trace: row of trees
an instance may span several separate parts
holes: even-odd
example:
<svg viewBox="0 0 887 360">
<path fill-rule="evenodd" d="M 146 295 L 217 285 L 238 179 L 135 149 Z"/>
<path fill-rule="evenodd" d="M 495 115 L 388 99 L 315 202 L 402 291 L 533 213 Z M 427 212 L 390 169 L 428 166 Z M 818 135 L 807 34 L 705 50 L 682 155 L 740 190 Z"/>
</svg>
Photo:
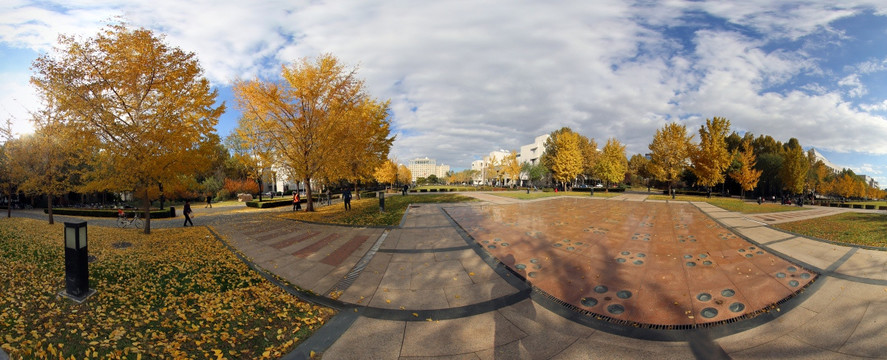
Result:
<svg viewBox="0 0 887 360">
<path fill-rule="evenodd" d="M 720 116 L 707 120 L 698 130 L 698 143 L 684 125 L 672 122 L 657 130 L 649 147 L 649 155 L 636 154 L 627 160 L 625 156 L 625 147 L 616 139 L 609 139 L 602 150 L 598 150 L 595 140 L 574 132 L 568 126 L 552 132 L 546 143 L 540 163 L 516 166 L 516 151 L 503 161 L 491 159 L 488 173 L 513 179 L 525 178 L 533 182 L 546 177 L 564 186 L 582 180 L 600 180 L 608 184 L 621 182 L 627 179 L 635 185 L 656 180 L 670 191 L 678 184 L 703 188 L 709 193 L 718 186 L 738 189 L 743 198 L 747 191 L 757 190 L 758 196 L 783 195 L 829 195 L 847 198 L 885 198 L 884 191 L 871 186 L 850 170 L 832 172 L 812 151 L 805 152 L 797 139 L 792 138 L 784 144 L 766 135 L 755 136 L 751 133 L 739 134 L 730 131 L 730 121 Z M 450 174 L 448 181 L 454 183 L 470 182 L 479 175 L 473 169 Z"/>
<path fill-rule="evenodd" d="M 165 44 L 163 37 L 143 28 L 131 29 L 125 24 L 109 24 L 95 36 L 84 40 L 62 35 L 56 48 L 34 61 L 32 82 L 43 101 L 41 110 L 32 112 L 36 133 L 14 139 L 9 128 L 3 130 L 4 141 L 0 155 L 0 188 L 9 198 L 14 192 L 22 191 L 47 195 L 51 217 L 52 199 L 70 192 L 133 192 L 143 201 L 146 233 L 150 233 L 150 203 L 173 190 L 186 191 L 201 189 L 216 191 L 236 185 L 226 184 L 222 168 L 261 181 L 274 163 L 292 179 L 301 179 L 307 186 L 308 210 L 312 210 L 312 180 L 328 184 L 340 181 L 372 181 L 375 169 L 385 162 L 394 137 L 389 135 L 389 103 L 370 98 L 354 69 L 348 69 L 331 55 L 322 55 L 313 61 L 306 59 L 282 67 L 281 81 L 236 80 L 233 91 L 243 115 L 235 132 L 226 141 L 233 153 L 230 157 L 214 129 L 226 105 L 216 103 L 217 92 L 212 90 L 194 54 Z"/>
</svg>

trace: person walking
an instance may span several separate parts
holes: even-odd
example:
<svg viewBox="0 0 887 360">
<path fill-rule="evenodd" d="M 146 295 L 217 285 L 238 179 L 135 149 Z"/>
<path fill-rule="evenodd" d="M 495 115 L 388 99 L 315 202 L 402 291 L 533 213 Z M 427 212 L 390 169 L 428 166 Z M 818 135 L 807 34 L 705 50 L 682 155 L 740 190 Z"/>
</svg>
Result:
<svg viewBox="0 0 887 360">
<path fill-rule="evenodd" d="M 298 191 L 297 191 L 293 193 L 293 211 L 300 211 L 301 209 L 301 203 L 300 205 L 301 200 L 300 195 Z"/>
<path fill-rule="evenodd" d="M 205 208 L 212 208 L 212 206 L 211 202 L 212 198 L 210 194 L 207 194 L 206 199 L 206 203 Z"/>
<path fill-rule="evenodd" d="M 186 200 L 184 205 L 183 212 L 183 213 L 185 217 L 185 221 L 183 225 L 183 227 L 185 227 L 190 223 L 193 228 L 194 225 L 190 216 L 192 213 L 192 211 L 189 200 Z"/>
<path fill-rule="evenodd" d="M 331 205 L 331 192 L 330 188 L 327 188 L 326 192 L 327 200 L 327 204 L 328 206 Z"/>
<path fill-rule="evenodd" d="M 350 210 L 351 208 L 351 201 L 352 195 L 350 190 L 346 189 L 342 194 L 343 201 L 345 206 L 345 210 Z"/>
</svg>

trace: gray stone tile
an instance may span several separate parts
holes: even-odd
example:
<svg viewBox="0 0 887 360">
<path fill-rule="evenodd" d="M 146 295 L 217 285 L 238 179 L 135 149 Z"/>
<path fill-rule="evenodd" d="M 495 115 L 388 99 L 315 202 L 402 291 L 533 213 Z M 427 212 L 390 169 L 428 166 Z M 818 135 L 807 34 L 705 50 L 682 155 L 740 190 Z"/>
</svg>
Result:
<svg viewBox="0 0 887 360">
<path fill-rule="evenodd" d="M 883 301 L 875 302 L 870 303 L 862 319 L 851 336 L 844 345 L 839 349 L 841 353 L 873 358 L 882 357 L 887 357 L 885 353 L 885 335 L 887 335 L 887 300 Z"/>
<path fill-rule="evenodd" d="M 466 272 L 458 260 L 449 260 L 451 261 L 437 262 L 429 264 L 414 264 L 410 289 L 432 289 L 468 285 L 472 284 L 472 280 Z"/>
<path fill-rule="evenodd" d="M 504 345 L 498 345 L 494 348 L 481 351 L 477 353 L 478 357 L 485 360 L 506 359 L 547 359 L 556 355 L 574 343 L 579 338 L 575 336 L 571 336 L 556 332 L 532 334 Z"/>
<path fill-rule="evenodd" d="M 751 329 L 724 337 L 715 340 L 727 353 L 739 352 L 743 350 L 756 347 L 773 341 L 779 338 L 795 332 L 801 331 L 807 323 L 818 314 L 804 307 L 796 307 L 796 308 L 781 316 L 771 321 Z"/>
<path fill-rule="evenodd" d="M 438 356 L 470 353 L 494 348 L 498 345 L 504 345 L 527 336 L 500 314 L 492 312 L 460 319 L 419 322 L 411 322 L 407 324 L 401 356 Z"/>
<path fill-rule="evenodd" d="M 735 360 L 784 359 L 809 359 L 813 360 L 818 359 L 853 359 L 855 357 L 815 347 L 790 337 L 781 337 L 769 342 L 755 347 L 749 348 L 736 352 L 728 352 L 728 355 Z"/>
<path fill-rule="evenodd" d="M 458 307 L 482 302 L 512 294 L 517 292 L 518 290 L 499 278 L 498 282 L 492 281 L 484 283 L 459 286 L 445 287 L 444 289 L 450 307 Z"/>
<path fill-rule="evenodd" d="M 602 332 L 597 332 L 590 338 L 577 340 L 563 351 L 551 358 L 561 360 L 597 359 L 695 359 L 688 345 L 684 343 L 680 345 L 670 345 L 671 343 L 647 341 L 639 340 L 607 334 Z M 604 336 L 600 339 L 593 338 L 599 334 L 605 334 L 610 336 Z"/>
<path fill-rule="evenodd" d="M 412 268 L 413 264 L 409 262 L 391 262 L 384 274 L 379 286 L 380 289 L 409 289 L 412 276 Z"/>
<path fill-rule="evenodd" d="M 412 310 L 433 309 L 443 309 L 449 307 L 446 299 L 446 295 L 443 289 L 423 289 L 419 290 L 401 289 L 379 289 L 373 296 L 368 305 L 381 308 L 394 309 Z"/>
<path fill-rule="evenodd" d="M 821 312 L 805 324 L 802 331 L 791 332 L 788 336 L 812 346 L 830 350 L 839 350 L 851 335 L 855 327 L 861 320 L 866 311 L 867 305 L 854 298 L 845 296 L 846 292 L 840 296 Z"/>
<path fill-rule="evenodd" d="M 596 330 L 572 321 L 552 312 L 541 305 L 527 299 L 516 304 L 497 310 L 501 314 L 505 317 L 513 324 L 529 335 L 558 333 L 571 336 L 582 337 L 587 337 L 592 335 Z"/>
<path fill-rule="evenodd" d="M 401 351 L 405 327 L 405 322 L 388 321 L 359 317 L 352 325 L 333 345 L 322 354 L 324 359 L 358 360 L 363 359 L 397 359 Z"/>
</svg>

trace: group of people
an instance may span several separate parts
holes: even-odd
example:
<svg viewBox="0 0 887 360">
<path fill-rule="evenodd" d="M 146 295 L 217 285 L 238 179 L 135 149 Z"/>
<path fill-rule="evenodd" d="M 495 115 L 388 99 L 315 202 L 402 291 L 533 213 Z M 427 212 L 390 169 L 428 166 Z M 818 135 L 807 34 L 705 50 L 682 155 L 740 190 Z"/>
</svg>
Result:
<svg viewBox="0 0 887 360">
<path fill-rule="evenodd" d="M 342 197 L 346 211 L 351 209 L 351 203 L 352 195 L 350 189 L 344 189 L 346 190 L 342 193 Z M 301 211 L 301 196 L 299 191 L 293 191 L 293 211 Z M 327 200 L 327 205 L 331 205 L 331 196 L 332 194 L 330 189 L 327 189 L 325 193 Z"/>
</svg>

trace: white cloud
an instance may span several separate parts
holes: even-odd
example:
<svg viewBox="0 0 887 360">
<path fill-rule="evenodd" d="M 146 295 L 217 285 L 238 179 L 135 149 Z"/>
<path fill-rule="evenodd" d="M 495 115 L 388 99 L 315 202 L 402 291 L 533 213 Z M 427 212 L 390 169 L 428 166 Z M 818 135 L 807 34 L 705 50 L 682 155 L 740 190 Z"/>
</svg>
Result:
<svg viewBox="0 0 887 360">
<path fill-rule="evenodd" d="M 867 90 L 860 80 L 857 74 L 852 74 L 845 77 L 838 81 L 838 85 L 843 87 L 848 88 L 847 93 L 850 97 L 856 98 L 866 94 Z"/>
<path fill-rule="evenodd" d="M 263 2 L 150 0 L 65 2 L 64 6 L 15 2 L 0 5 L 0 44 L 46 50 L 54 43 L 57 33 L 93 35 L 106 20 L 121 13 L 133 24 L 165 33 L 170 44 L 196 52 L 212 83 L 225 86 L 238 77 L 275 76 L 281 64 L 327 51 L 356 66 L 373 96 L 392 99 L 393 121 L 400 134 L 393 153 L 403 161 L 416 156 L 434 157 L 457 168 L 468 166 L 471 160 L 498 148 L 514 149 L 540 135 L 566 125 L 603 143 L 612 136 L 627 144 L 629 153 L 644 152 L 656 129 L 669 120 L 680 119 L 695 129 L 705 117 L 724 116 L 732 120 L 734 129 L 770 135 L 783 140 L 796 136 L 805 146 L 887 154 L 887 119 L 869 113 L 887 107 L 887 103 L 853 106 L 845 97 L 856 98 L 867 92 L 856 74 L 833 84 L 808 83 L 776 93 L 766 89 L 789 85 L 801 75 L 823 72 L 804 49 L 795 51 L 767 48 L 772 39 L 797 39 L 815 33 L 837 41 L 824 46 L 837 46 L 848 37 L 830 26 L 832 22 L 870 8 L 884 14 L 883 2 L 773 1 L 702 2 L 675 0 L 634 4 L 619 0 L 557 3 L 495 0 L 480 2 L 438 1 L 418 4 L 410 1 Z M 704 12 L 763 34 L 756 38 L 719 27 L 697 29 L 691 34 L 692 50 L 658 32 L 655 27 L 690 25 L 684 15 L 689 11 Z M 864 74 L 882 64 L 859 62 L 855 73 Z M 1 96 L 23 90 L 4 85 Z"/>
</svg>

